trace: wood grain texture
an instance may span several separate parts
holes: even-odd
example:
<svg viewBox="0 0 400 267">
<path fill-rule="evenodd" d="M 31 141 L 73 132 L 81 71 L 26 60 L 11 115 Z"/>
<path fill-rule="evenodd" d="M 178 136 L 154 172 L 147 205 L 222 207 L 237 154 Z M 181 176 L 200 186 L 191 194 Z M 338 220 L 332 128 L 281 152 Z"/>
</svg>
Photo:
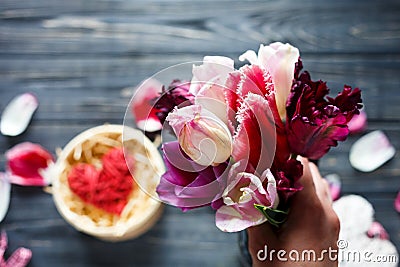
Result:
<svg viewBox="0 0 400 267">
<path fill-rule="evenodd" d="M 60 1 L 38 0 L 26 1 L 2 0 L 0 4 L 0 111 L 18 93 L 30 91 L 37 95 L 41 104 L 27 132 L 16 138 L 0 137 L 0 170 L 4 170 L 4 151 L 22 141 L 38 142 L 51 151 L 63 146 L 74 136 L 87 128 L 105 123 L 121 123 L 129 100 L 126 92 L 156 72 L 175 64 L 201 60 L 204 55 L 223 55 L 236 58 L 247 49 L 257 50 L 260 43 L 276 41 L 289 42 L 300 49 L 304 65 L 315 79 L 327 80 L 332 92 L 337 92 L 346 84 L 361 88 L 369 123 L 368 131 L 380 129 L 386 133 L 397 150 L 400 146 L 400 2 L 396 0 L 341 0 L 335 1 L 313 0 L 296 1 L 284 0 L 277 1 L 201 0 L 188 1 L 178 0 L 82 0 Z M 30 266 L 240 266 L 237 235 L 222 233 L 215 226 L 213 213 L 208 207 L 186 213 L 172 207 L 166 207 L 163 217 L 149 232 L 137 239 L 117 244 L 103 242 L 77 232 L 63 220 L 57 212 L 50 196 L 38 188 L 25 188 L 13 186 L 10 210 L 6 218 L 0 225 L 9 234 L 10 248 L 7 255 L 19 246 L 28 246 L 34 251 Z M 377 171 L 365 174 L 352 169 L 347 158 L 351 145 L 361 136 L 351 136 L 348 140 L 330 151 L 320 162 L 322 174 L 336 173 L 343 177 L 343 194 L 357 193 L 365 197 L 375 206 L 377 220 L 384 225 L 398 249 L 400 248 L 400 218 L 393 208 L 394 197 L 400 188 L 400 158 L 399 154 Z M 171 78 L 182 77 L 182 71 L 170 72 Z M 236 61 L 237 67 L 244 63 Z"/>
</svg>

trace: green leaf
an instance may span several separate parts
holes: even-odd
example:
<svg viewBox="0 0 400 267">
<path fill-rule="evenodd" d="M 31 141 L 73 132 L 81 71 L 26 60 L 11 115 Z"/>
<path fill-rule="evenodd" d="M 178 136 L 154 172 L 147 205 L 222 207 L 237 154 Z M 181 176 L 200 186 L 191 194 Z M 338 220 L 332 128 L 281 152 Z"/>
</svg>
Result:
<svg viewBox="0 0 400 267">
<path fill-rule="evenodd" d="M 254 207 L 262 213 L 267 219 L 269 223 L 277 227 L 278 227 L 287 220 L 288 211 L 281 211 L 283 210 L 274 209 L 258 204 L 254 204 Z"/>
</svg>

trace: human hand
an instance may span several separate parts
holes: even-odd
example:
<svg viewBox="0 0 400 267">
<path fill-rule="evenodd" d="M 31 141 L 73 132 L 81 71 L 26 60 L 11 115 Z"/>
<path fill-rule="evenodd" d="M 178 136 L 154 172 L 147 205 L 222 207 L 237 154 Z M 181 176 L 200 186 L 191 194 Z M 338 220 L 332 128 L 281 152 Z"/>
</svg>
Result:
<svg viewBox="0 0 400 267">
<path fill-rule="evenodd" d="M 328 183 L 322 178 L 316 165 L 301 157 L 304 168 L 304 174 L 300 181 L 304 187 L 301 191 L 296 193 L 291 199 L 290 210 L 287 220 L 279 229 L 274 228 L 268 223 L 248 228 L 249 250 L 252 257 L 254 267 L 265 266 L 272 266 L 276 267 L 283 266 L 321 266 L 326 267 L 337 266 L 337 242 L 339 233 L 340 225 L 338 218 L 332 207 L 332 200 L 330 196 Z"/>
</svg>

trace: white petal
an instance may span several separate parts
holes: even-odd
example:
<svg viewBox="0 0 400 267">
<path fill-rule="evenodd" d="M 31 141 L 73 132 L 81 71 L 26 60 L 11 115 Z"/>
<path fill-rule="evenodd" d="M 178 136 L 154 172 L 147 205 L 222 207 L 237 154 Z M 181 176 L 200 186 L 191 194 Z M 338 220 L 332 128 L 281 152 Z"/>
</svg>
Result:
<svg viewBox="0 0 400 267">
<path fill-rule="evenodd" d="M 245 60 L 249 61 L 250 64 L 255 64 L 255 65 L 259 64 L 257 54 L 252 50 L 247 50 L 246 52 L 239 56 L 239 60 L 241 61 L 245 61 Z"/>
<path fill-rule="evenodd" d="M 348 195 L 341 198 L 333 203 L 333 207 L 338 216 L 340 223 L 340 234 L 350 238 L 354 236 L 358 236 L 360 234 L 366 234 L 368 230 L 372 224 L 373 220 L 374 210 L 371 204 L 367 200 L 360 196 L 356 195 Z"/>
<path fill-rule="evenodd" d="M 394 147 L 390 143 L 387 137 L 383 132 L 378 130 L 379 131 L 374 131 L 362 137 L 351 146 L 350 152 L 349 159 L 352 166 L 356 169 L 365 172 L 369 172 L 373 171 L 381 166 L 395 155 L 396 151 Z"/>
<path fill-rule="evenodd" d="M 17 96 L 7 105 L 2 114 L 1 119 L 0 130 L 3 135 L 12 136 L 16 136 L 24 132 L 28 125 L 31 119 L 33 114 L 37 108 L 39 104 L 37 99 L 34 95 L 29 93 L 25 93 Z"/>
<path fill-rule="evenodd" d="M 3 220 L 7 212 L 9 207 L 10 197 L 10 191 L 11 187 L 9 182 L 6 179 L 6 174 L 4 173 L 0 173 L 0 222 Z"/>
</svg>

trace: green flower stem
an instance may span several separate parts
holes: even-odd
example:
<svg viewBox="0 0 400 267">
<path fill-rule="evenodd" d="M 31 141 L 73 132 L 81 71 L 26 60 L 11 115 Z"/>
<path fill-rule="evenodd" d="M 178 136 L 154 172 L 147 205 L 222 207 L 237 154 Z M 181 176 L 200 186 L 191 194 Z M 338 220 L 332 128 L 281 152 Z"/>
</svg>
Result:
<svg viewBox="0 0 400 267">
<path fill-rule="evenodd" d="M 286 221 L 287 217 L 289 211 L 284 211 L 276 209 L 274 209 L 258 204 L 254 204 L 254 207 L 262 213 L 267 219 L 270 224 L 276 227 L 278 227 L 283 223 Z"/>
</svg>

